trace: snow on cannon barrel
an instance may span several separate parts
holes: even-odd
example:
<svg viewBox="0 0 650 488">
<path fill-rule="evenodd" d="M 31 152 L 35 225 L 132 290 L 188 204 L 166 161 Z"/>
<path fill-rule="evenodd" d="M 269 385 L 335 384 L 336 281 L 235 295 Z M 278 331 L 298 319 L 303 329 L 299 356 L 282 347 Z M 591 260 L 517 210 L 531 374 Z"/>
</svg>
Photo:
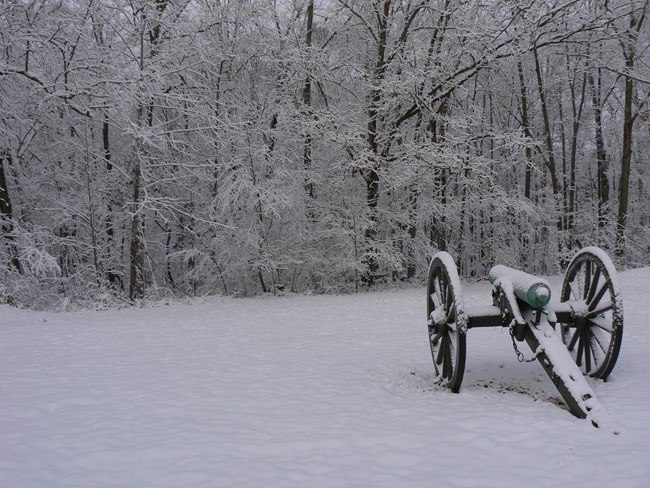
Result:
<svg viewBox="0 0 650 488">
<path fill-rule="evenodd" d="M 551 290 L 548 281 L 531 274 L 512 268 L 502 265 L 496 265 L 489 271 L 489 279 L 492 284 L 496 284 L 497 281 L 507 279 L 512 285 L 515 296 L 535 309 L 539 309 L 545 306 L 549 303 L 551 296 Z"/>
</svg>

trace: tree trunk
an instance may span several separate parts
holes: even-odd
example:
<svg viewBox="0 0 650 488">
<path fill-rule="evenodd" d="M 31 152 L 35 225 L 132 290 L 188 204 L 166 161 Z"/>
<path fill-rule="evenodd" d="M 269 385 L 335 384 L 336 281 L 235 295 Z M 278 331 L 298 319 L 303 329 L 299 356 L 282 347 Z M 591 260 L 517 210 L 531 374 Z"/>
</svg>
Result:
<svg viewBox="0 0 650 488">
<path fill-rule="evenodd" d="M 408 231 L 407 258 L 407 279 L 410 279 L 414 277 L 416 273 L 415 252 L 415 242 L 417 227 L 417 205 L 419 193 L 416 183 L 408 188 L 409 202 L 409 222 L 407 227 Z"/>
<path fill-rule="evenodd" d="M 579 133 L 585 99 L 587 81 L 585 75 L 583 75 L 580 89 L 579 100 L 577 97 L 575 88 L 572 81 L 570 85 L 572 116 L 572 126 L 569 161 L 569 198 L 566 218 L 567 222 L 566 229 L 570 247 L 573 247 L 575 236 L 575 217 L 577 209 L 577 188 L 576 173 L 577 149 L 579 142 Z"/>
<path fill-rule="evenodd" d="M 627 219 L 629 195 L 629 187 L 632 153 L 632 130 L 635 117 L 632 112 L 632 108 L 634 84 L 631 74 L 634 68 L 636 38 L 645 18 L 645 7 L 638 20 L 631 14 L 629 29 L 626 34 L 626 38 L 623 44 L 626 70 L 624 96 L 624 106 L 623 141 L 621 161 L 621 173 L 619 187 L 619 205 L 616 230 L 616 255 L 623 255 L 625 251 L 625 230 Z"/>
<path fill-rule="evenodd" d="M 379 178 L 378 169 L 380 153 L 377 138 L 379 106 L 381 102 L 381 91 L 380 86 L 384 76 L 388 29 L 388 22 L 391 0 L 385 0 L 383 6 L 383 12 L 377 12 L 378 34 L 377 56 L 373 75 L 373 81 L 368 112 L 367 141 L 372 156 L 368 169 L 363 169 L 363 176 L 366 183 L 366 203 L 368 211 L 368 224 L 363 234 L 366 240 L 366 249 L 364 253 L 364 262 L 366 266 L 366 270 L 363 276 L 363 281 L 370 286 L 374 283 L 374 276 L 378 268 L 377 253 L 375 244 L 377 232 L 377 209 L 379 194 Z"/>
<path fill-rule="evenodd" d="M 129 297 L 133 300 L 144 296 L 145 282 L 144 266 L 145 258 L 144 226 L 143 211 L 141 207 L 140 197 L 142 180 L 141 156 L 146 156 L 147 150 L 138 143 L 137 153 L 134 157 L 131 176 L 132 182 L 131 225 L 129 282 Z M 141 37 L 140 70 L 145 71 L 145 59 L 152 60 L 158 55 L 161 39 L 161 24 L 155 20 L 148 32 L 150 51 L 146 56 L 144 50 L 144 39 Z M 146 102 L 142 100 L 138 112 L 138 121 L 140 125 L 146 124 L 149 128 L 153 127 L 154 107 L 154 100 L 152 96 Z M 159 16 L 162 16 L 168 5 L 168 0 L 156 0 L 155 8 Z M 142 22 L 147 22 L 146 11 L 142 10 Z"/>
<path fill-rule="evenodd" d="M 601 97 L 601 70 L 596 69 L 597 77 L 595 81 L 592 70 L 589 72 L 588 81 L 590 86 L 593 110 L 597 167 L 597 183 L 598 205 L 598 225 L 602 230 L 607 224 L 608 218 L 609 184 L 609 180 L 608 171 L 609 163 L 606 151 L 603 134 L 602 100 Z"/>
<path fill-rule="evenodd" d="M 22 272 L 21 264 L 18 255 L 14 240 L 13 231 L 13 211 L 11 201 L 8 190 L 7 180 L 5 176 L 4 165 L 5 160 L 9 162 L 11 157 L 8 151 L 3 151 L 0 155 L 0 227 L 1 235 L 6 241 L 11 258 L 10 263 L 18 272 Z"/>
<path fill-rule="evenodd" d="M 545 161 L 551 181 L 553 210 L 555 214 L 555 225 L 558 232 L 557 241 L 561 256 L 564 245 L 562 228 L 563 220 L 562 212 L 558 212 L 558 206 L 559 188 L 556 165 L 555 161 L 551 128 L 545 91 L 542 79 L 542 72 L 536 47 L 533 51 L 538 92 L 542 114 L 546 149 Z"/>
<path fill-rule="evenodd" d="M 632 111 L 633 81 L 630 76 L 625 76 L 624 104 L 623 139 L 621 161 L 621 172 L 619 186 L 619 202 L 616 231 L 616 251 L 617 255 L 623 255 L 625 250 L 625 230 L 627 219 L 629 195 L 629 185 L 631 165 L 632 149 L 632 136 L 633 120 Z M 633 67 L 633 53 L 631 54 L 626 54 L 626 68 L 630 71 Z"/>
<path fill-rule="evenodd" d="M 132 301 L 144 297 L 144 245 L 143 224 L 140 203 L 140 196 L 141 174 L 139 162 L 135 161 L 133 164 L 132 177 L 132 185 L 133 191 L 131 209 L 131 225 L 130 256 L 129 296 Z"/>
<path fill-rule="evenodd" d="M 308 126 L 304 134 L 303 149 L 303 163 L 305 171 L 305 190 L 307 195 L 310 199 L 314 199 L 314 185 L 310 174 L 312 163 L 312 155 L 313 137 L 309 125 L 312 121 L 312 103 L 311 99 L 312 85 L 312 76 L 309 71 L 304 82 L 302 94 L 305 114 L 308 119 Z M 311 60 L 312 39 L 314 8 L 314 0 L 309 0 L 306 13 L 306 28 L 305 45 L 307 53 L 307 59 Z M 307 66 L 307 70 L 310 70 L 310 66 Z"/>
<path fill-rule="evenodd" d="M 525 136 L 531 141 L 533 140 L 530 130 L 528 111 L 527 93 L 523 70 L 521 59 L 517 63 L 520 88 L 520 103 L 522 120 L 522 124 Z M 532 151 L 529 141 L 525 148 L 526 167 L 525 170 L 524 195 L 526 199 L 531 200 L 532 168 Z"/>
<path fill-rule="evenodd" d="M 554 197 L 558 195 L 559 189 L 554 153 L 553 148 L 552 135 L 545 92 L 543 85 L 541 69 L 537 49 L 533 49 L 535 64 L 535 69 L 537 80 L 538 92 L 540 100 L 545 135 L 546 155 L 546 162 L 551 179 L 553 193 Z"/>
<path fill-rule="evenodd" d="M 447 115 L 448 105 L 447 100 L 443 99 L 436 113 L 441 119 L 438 125 L 435 115 L 431 120 L 428 127 L 432 142 L 435 144 L 444 144 L 446 139 L 446 133 L 444 117 Z M 430 239 L 431 244 L 441 251 L 447 251 L 447 243 L 446 220 L 443 212 L 440 218 L 433 216 L 431 224 Z M 446 190 L 447 184 L 447 170 L 443 167 L 434 169 L 434 199 L 439 199 L 441 209 L 446 208 L 447 202 Z"/>
</svg>

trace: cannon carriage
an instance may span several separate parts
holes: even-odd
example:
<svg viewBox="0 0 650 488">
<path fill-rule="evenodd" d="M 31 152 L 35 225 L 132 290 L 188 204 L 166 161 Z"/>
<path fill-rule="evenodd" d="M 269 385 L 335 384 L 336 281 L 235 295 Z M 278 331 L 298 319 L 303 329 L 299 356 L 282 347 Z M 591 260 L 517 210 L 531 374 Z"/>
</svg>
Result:
<svg viewBox="0 0 650 488">
<path fill-rule="evenodd" d="M 621 294 L 614 265 L 608 255 L 598 247 L 587 247 L 578 252 L 569 264 L 564 277 L 559 301 L 551 301 L 551 290 L 548 281 L 533 275 L 501 265 L 494 266 L 490 271 L 489 278 L 492 284 L 492 305 L 465 307 L 461 284 L 453 258 L 444 251 L 436 254 L 430 264 L 427 285 L 427 310 L 429 342 L 438 382 L 458 393 L 463 380 L 466 360 L 466 334 L 471 328 L 486 327 L 508 327 L 519 361 L 526 360 L 516 345 L 520 342 L 527 342 L 534 355 L 529 361 L 537 360 L 548 374 L 572 413 L 579 418 L 589 418 L 596 427 L 611 422 L 583 375 L 605 380 L 614 368 L 620 351 L 623 331 L 623 310 Z"/>
</svg>

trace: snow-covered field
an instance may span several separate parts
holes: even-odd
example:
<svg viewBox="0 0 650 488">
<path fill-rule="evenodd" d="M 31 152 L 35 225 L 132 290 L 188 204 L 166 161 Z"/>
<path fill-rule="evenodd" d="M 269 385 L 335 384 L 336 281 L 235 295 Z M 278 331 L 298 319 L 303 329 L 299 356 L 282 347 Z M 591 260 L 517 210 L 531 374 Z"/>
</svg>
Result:
<svg viewBox="0 0 650 488">
<path fill-rule="evenodd" d="M 217 298 L 138 309 L 54 314 L 25 311 L 0 305 L 0 487 L 356 487 L 646 487 L 650 485 L 650 267 L 620 273 L 624 292 L 625 330 L 620 358 L 608 382 L 589 381 L 601 402 L 622 427 L 618 436 L 570 416 L 539 364 L 518 364 L 507 330 L 496 328 L 469 331 L 467 371 L 460 395 L 435 387 L 426 334 L 424 289 L 354 295 L 244 299 Z M 463 289 L 467 305 L 489 303 L 489 286 L 476 284 Z M 556 296 L 560 278 L 552 279 Z"/>
</svg>

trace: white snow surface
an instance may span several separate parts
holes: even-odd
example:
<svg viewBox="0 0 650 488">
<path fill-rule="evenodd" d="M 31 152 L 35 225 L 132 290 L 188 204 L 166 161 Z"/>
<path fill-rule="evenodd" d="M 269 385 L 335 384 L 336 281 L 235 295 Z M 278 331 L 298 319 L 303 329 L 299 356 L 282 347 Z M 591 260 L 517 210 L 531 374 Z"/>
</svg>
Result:
<svg viewBox="0 0 650 488">
<path fill-rule="evenodd" d="M 648 326 L 650 267 L 621 273 L 626 328 L 618 362 L 608 381 L 587 380 L 598 398 L 622 429 L 619 436 L 570 415 L 540 365 L 518 363 L 506 328 L 471 329 L 467 334 L 467 372 L 459 395 L 433 385 L 434 370 L 427 341 L 425 288 L 342 296 L 299 296 L 247 299 L 213 298 L 138 309 L 60 313 L 31 312 L 0 305 L 0 487 L 315 487 L 647 487 L 650 477 L 650 330 Z M 486 282 L 462 287 L 467 306 L 490 305 L 490 286 Z M 551 277 L 551 286 L 557 292 L 562 278 Z"/>
</svg>

